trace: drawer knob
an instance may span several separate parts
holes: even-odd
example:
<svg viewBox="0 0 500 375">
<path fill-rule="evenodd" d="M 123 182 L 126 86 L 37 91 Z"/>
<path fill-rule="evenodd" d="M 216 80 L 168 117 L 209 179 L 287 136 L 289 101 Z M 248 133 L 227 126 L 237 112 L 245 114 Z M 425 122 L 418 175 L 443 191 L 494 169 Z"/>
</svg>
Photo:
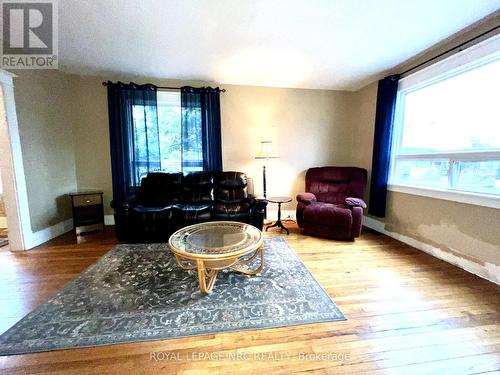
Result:
<svg viewBox="0 0 500 375">
<path fill-rule="evenodd" d="M 88 199 L 84 201 L 87 203 L 90 203 L 92 201 Z"/>
</svg>

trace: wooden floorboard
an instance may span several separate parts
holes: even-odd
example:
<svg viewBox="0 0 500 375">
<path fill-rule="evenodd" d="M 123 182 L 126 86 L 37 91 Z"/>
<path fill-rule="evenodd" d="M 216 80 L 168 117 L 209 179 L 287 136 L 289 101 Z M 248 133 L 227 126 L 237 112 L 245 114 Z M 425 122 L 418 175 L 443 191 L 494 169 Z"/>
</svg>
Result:
<svg viewBox="0 0 500 375">
<path fill-rule="evenodd" d="M 295 225 L 289 223 L 291 234 L 284 237 L 347 317 L 346 321 L 184 338 L 58 351 L 25 355 L 0 357 L 0 373 L 4 374 L 107 374 L 165 373 L 172 374 L 237 374 L 242 373 L 273 374 L 500 374 L 500 287 L 383 235 L 367 232 L 354 242 L 331 241 L 302 235 Z M 28 252 L 16 253 L 0 250 L 0 332 L 4 331 L 34 308 L 51 297 L 67 283 L 117 244 L 111 229 L 104 232 L 85 235 L 78 240 L 70 233 Z M 160 352 L 170 356 L 169 360 L 151 357 Z M 212 358 L 193 358 L 194 353 Z M 270 231 L 265 234 L 270 237 L 280 235 Z"/>
</svg>

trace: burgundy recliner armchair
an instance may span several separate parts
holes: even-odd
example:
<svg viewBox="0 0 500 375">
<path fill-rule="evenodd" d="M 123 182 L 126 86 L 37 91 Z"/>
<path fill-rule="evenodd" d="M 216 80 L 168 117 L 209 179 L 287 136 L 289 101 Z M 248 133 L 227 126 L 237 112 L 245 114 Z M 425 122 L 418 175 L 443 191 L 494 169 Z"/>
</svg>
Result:
<svg viewBox="0 0 500 375">
<path fill-rule="evenodd" d="M 360 235 L 363 215 L 363 209 L 367 207 L 363 200 L 364 192 L 367 181 L 367 171 L 361 168 L 353 167 L 321 167 L 308 169 L 305 179 L 305 188 L 306 192 L 298 194 L 296 198 L 298 202 L 296 213 L 297 222 L 306 234 L 337 239 L 352 240 Z"/>
</svg>

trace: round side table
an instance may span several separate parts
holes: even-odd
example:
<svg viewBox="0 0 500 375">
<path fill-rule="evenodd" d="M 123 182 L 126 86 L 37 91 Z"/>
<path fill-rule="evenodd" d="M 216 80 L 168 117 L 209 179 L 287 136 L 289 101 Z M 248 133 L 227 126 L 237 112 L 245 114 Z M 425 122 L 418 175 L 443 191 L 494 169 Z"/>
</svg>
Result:
<svg viewBox="0 0 500 375">
<path fill-rule="evenodd" d="M 269 228 L 276 227 L 280 228 L 280 231 L 285 230 L 287 234 L 288 235 L 289 235 L 289 231 L 283 224 L 281 220 L 281 204 L 286 203 L 292 202 L 292 198 L 287 196 L 276 196 L 278 197 L 273 197 L 267 198 L 268 201 L 272 203 L 276 203 L 278 204 L 278 208 L 277 221 L 273 224 L 266 227 L 266 232 Z"/>
</svg>

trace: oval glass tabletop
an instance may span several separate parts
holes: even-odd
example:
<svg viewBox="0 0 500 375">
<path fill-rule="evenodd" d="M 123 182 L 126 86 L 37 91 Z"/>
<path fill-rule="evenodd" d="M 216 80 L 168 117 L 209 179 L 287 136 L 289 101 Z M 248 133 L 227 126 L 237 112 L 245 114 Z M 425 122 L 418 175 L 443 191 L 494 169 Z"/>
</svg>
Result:
<svg viewBox="0 0 500 375">
<path fill-rule="evenodd" d="M 223 255 L 229 255 L 254 250 L 262 244 L 263 238 L 262 231 L 251 225 L 237 222 L 223 221 L 215 221 L 196 224 L 181 229 L 177 231 L 170 237 L 169 242 L 170 248 L 175 252 L 184 254 L 189 257 L 217 257 Z"/>
</svg>

